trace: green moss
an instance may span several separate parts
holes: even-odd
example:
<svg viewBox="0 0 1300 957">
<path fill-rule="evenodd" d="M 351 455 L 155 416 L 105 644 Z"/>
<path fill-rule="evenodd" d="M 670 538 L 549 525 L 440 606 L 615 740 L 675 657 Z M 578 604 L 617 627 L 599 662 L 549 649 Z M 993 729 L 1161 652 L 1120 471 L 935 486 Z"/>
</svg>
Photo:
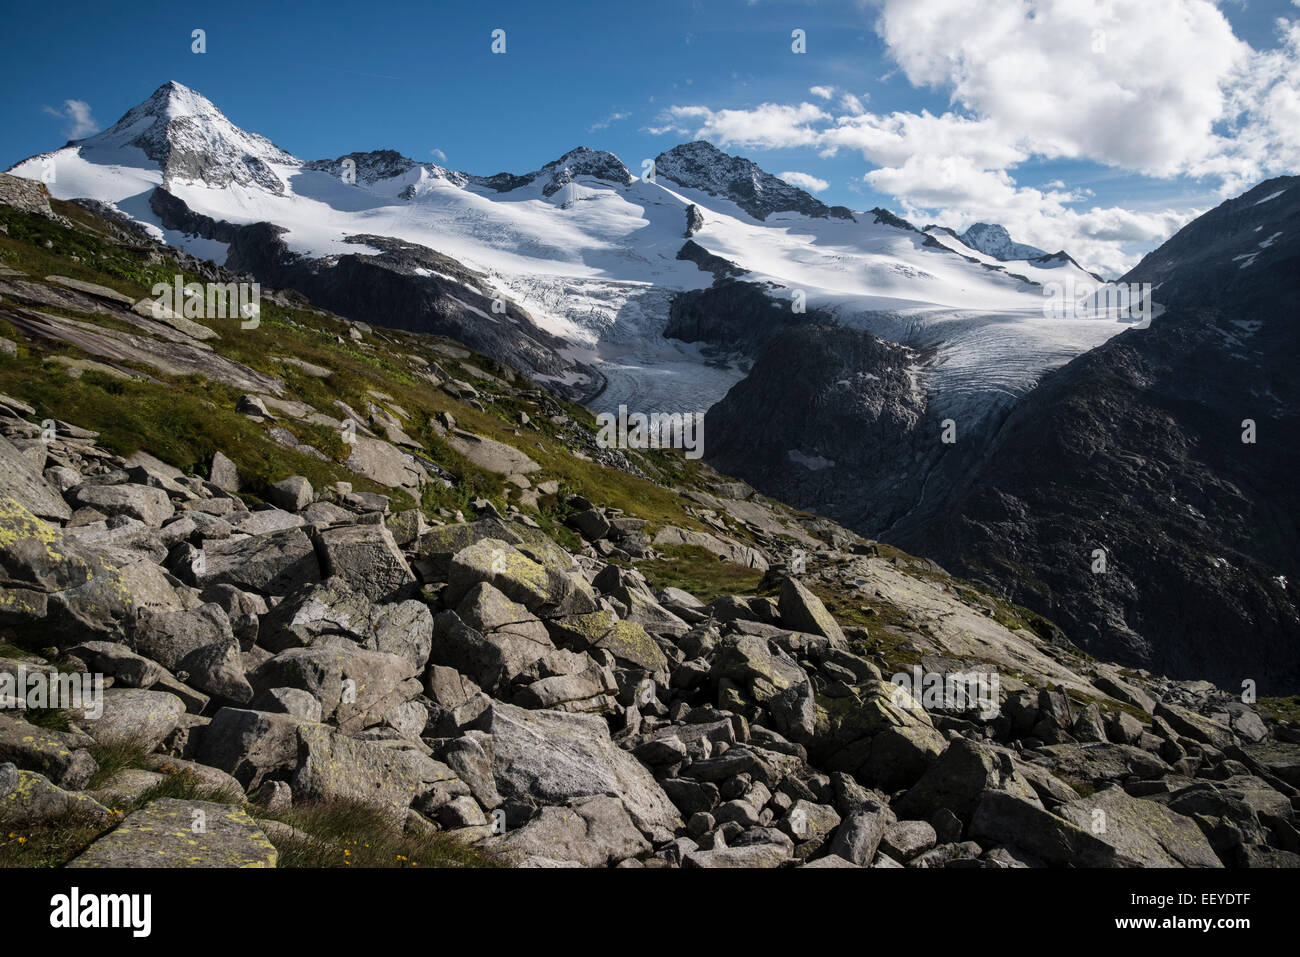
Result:
<svg viewBox="0 0 1300 957">
<path fill-rule="evenodd" d="M 1300 724 L 1300 695 L 1288 697 L 1262 697 L 1257 700 L 1258 708 L 1267 717 L 1277 722 Z"/>
<path fill-rule="evenodd" d="M 70 229 L 44 217 L 1 207 L 0 222 L 8 231 L 0 234 L 0 253 L 6 264 L 39 279 L 52 273 L 104 285 L 141 299 L 156 282 L 171 282 L 177 270 L 168 263 L 148 263 L 147 252 L 118 245 L 104 234 L 90 235 L 79 229 Z M 104 225 L 102 220 L 75 204 L 56 202 L 51 204 L 57 212 L 98 231 Z"/>
<path fill-rule="evenodd" d="M 579 534 L 564 524 L 553 514 L 543 510 L 534 510 L 534 517 L 545 534 L 567 551 L 574 552 L 580 551 L 585 543 Z"/>
<path fill-rule="evenodd" d="M 663 560 L 641 561 L 637 565 L 655 590 L 670 587 L 680 588 L 707 602 L 720 594 L 753 594 L 764 574 L 760 570 L 724 561 L 699 545 L 662 546 Z"/>
</svg>

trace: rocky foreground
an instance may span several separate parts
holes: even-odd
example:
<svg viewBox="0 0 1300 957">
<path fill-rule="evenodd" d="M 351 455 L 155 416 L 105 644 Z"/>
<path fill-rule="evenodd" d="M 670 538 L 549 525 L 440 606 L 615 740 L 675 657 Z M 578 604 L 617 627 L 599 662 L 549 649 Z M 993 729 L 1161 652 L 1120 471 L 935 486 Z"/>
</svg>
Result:
<svg viewBox="0 0 1300 957">
<path fill-rule="evenodd" d="M 151 320 L 131 280 L 108 286 L 4 265 L 0 387 L 0 676 L 56 688 L 60 676 L 103 676 L 102 701 L 72 708 L 45 701 L 0 710 L 0 861 L 85 867 L 340 864 L 377 842 L 438 840 L 436 859 L 395 864 L 662 867 L 1265 867 L 1300 865 L 1300 727 L 1201 682 L 1178 682 L 1088 659 L 1049 623 L 950 577 L 940 568 L 773 502 L 702 466 L 686 471 L 673 456 L 599 449 L 589 417 L 466 351 L 413 333 L 394 336 L 304 311 L 257 334 L 296 336 L 308 322 L 321 348 L 292 359 L 279 339 L 234 352 L 237 324 Z M 79 389 L 106 403 L 172 386 L 177 402 L 207 381 L 205 422 L 236 423 L 241 443 L 195 462 L 190 445 L 122 452 L 118 421 L 67 421 L 61 407 L 97 414 Z M 57 220 L 35 199 L 36 210 L 10 216 L 0 253 L 29 270 L 41 255 L 8 240 L 80 228 Z M 934 699 L 892 677 L 996 677 L 993 701 Z M 133 256 L 173 254 L 86 219 Z M 363 369 L 369 389 L 345 402 L 313 382 L 349 383 Z M 337 808 L 352 809 L 351 830 L 314 831 Z M 340 428 L 354 440 L 333 453 L 314 447 Z M 166 434 L 204 428 L 176 412 Z"/>
</svg>

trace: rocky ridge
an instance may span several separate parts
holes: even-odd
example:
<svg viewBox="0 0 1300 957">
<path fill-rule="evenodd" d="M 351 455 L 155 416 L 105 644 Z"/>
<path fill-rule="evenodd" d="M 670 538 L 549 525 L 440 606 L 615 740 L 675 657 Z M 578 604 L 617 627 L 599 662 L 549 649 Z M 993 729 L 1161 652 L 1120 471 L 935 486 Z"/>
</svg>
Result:
<svg viewBox="0 0 1300 957">
<path fill-rule="evenodd" d="M 655 158 L 655 174 L 685 187 L 699 189 L 709 194 L 730 200 L 751 216 L 760 221 L 777 212 L 798 212 L 817 218 L 853 219 L 852 213 L 843 206 L 828 206 L 804 191 L 764 171 L 747 158 L 730 156 L 705 140 L 678 145 Z"/>
<path fill-rule="evenodd" d="M 1002 261 L 1017 260 L 1032 260 L 1050 255 L 1046 251 L 1030 245 L 1013 241 L 1005 227 L 998 224 L 975 223 L 956 238 L 968 246 Z"/>
</svg>

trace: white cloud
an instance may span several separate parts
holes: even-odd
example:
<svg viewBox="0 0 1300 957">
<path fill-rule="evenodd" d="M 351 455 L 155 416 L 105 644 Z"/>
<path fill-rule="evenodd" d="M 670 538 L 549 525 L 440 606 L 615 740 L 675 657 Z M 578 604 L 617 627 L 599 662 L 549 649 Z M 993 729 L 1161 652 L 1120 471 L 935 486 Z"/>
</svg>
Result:
<svg viewBox="0 0 1300 957">
<path fill-rule="evenodd" d="M 68 120 L 66 134 L 70 140 L 80 139 L 91 135 L 99 131 L 100 127 L 93 117 L 90 105 L 83 100 L 66 100 L 63 109 L 57 109 L 47 106 L 42 109 L 45 113 L 52 116 Z"/>
<path fill-rule="evenodd" d="M 1210 0 L 1109 0 L 1105 4 L 1062 0 L 881 0 L 877 29 L 889 52 L 912 85 L 949 91 L 953 103 L 989 124 L 1003 142 L 1045 157 L 1084 158 L 1154 176 L 1219 174 L 1233 180 L 1229 189 L 1287 167 L 1287 160 L 1260 147 L 1261 140 L 1283 149 L 1283 157 L 1300 148 L 1300 126 L 1288 125 L 1287 97 L 1295 92 L 1300 50 L 1295 42 L 1275 53 L 1259 53 L 1235 36 L 1225 15 Z M 1216 132 L 1216 125 L 1227 127 L 1228 136 Z"/>
<path fill-rule="evenodd" d="M 631 115 L 627 112 L 617 111 L 609 114 L 603 119 L 594 123 L 588 127 L 588 132 L 594 132 L 609 127 L 611 124 L 627 118 Z"/>
<path fill-rule="evenodd" d="M 1192 218 L 1198 210 L 1133 211 L 1116 207 L 1079 209 L 1094 194 L 1088 189 L 1067 190 L 1058 180 L 1038 189 L 1017 184 L 1014 169 L 1032 159 L 1078 159 L 1154 178 L 1209 177 L 1223 195 L 1234 195 L 1264 177 L 1300 170 L 1300 22 L 1280 17 L 1274 22 L 1280 42 L 1274 50 L 1257 51 L 1235 35 L 1229 22 L 1212 0 L 872 0 L 879 11 L 875 27 L 891 57 L 911 85 L 949 94 L 950 107 L 940 115 L 923 112 L 870 113 L 856 97 L 829 86 L 810 89 L 826 106 L 765 104 L 753 109 L 716 111 L 700 106 L 673 106 L 669 128 L 716 142 L 762 148 L 813 146 L 828 156 L 848 148 L 876 167 L 863 177 L 870 186 L 898 198 L 909 216 L 959 227 L 980 220 L 1003 222 L 1017 240 L 1055 250 L 1063 246 L 1090 268 L 1115 273 L 1133 263 L 1123 244 L 1155 244 Z"/>
<path fill-rule="evenodd" d="M 1054 252 L 1062 248 L 1088 268 L 1114 279 L 1135 265 L 1138 257 L 1123 248 L 1135 244 L 1149 248 L 1166 238 L 1204 210 L 1135 211 L 1117 207 L 1070 208 L 1085 198 L 1084 191 L 1059 190 L 1054 183 L 1043 189 L 1019 186 L 1005 170 L 987 170 L 961 157 L 917 155 L 900 166 L 873 170 L 863 177 L 872 188 L 899 198 L 905 217 L 925 223 L 937 222 L 961 231 L 977 221 L 997 222 L 1005 226 L 1014 239 Z"/>
<path fill-rule="evenodd" d="M 430 154 L 440 162 L 446 162 L 446 156 L 445 152 L 438 148 L 434 148 L 430 150 Z"/>
<path fill-rule="evenodd" d="M 1300 170 L 1300 23 L 1279 18 L 1275 23 L 1281 42 L 1278 49 L 1255 54 L 1239 72 L 1229 94 L 1228 114 L 1239 118 L 1227 137 L 1217 141 L 1222 147 L 1221 151 L 1202 161 L 1192 172 L 1196 175 L 1214 175 L 1222 178 L 1225 193 L 1236 193 L 1262 176 Z"/>
<path fill-rule="evenodd" d="M 985 168 L 1004 168 L 1024 161 L 1031 155 L 1027 149 L 1000 137 L 996 126 L 992 121 L 967 118 L 953 113 L 945 113 L 938 117 L 924 110 L 921 114 L 897 112 L 887 115 L 867 114 L 839 117 L 835 126 L 820 133 L 819 144 L 828 155 L 833 155 L 842 147 L 858 150 L 869 161 L 880 165 L 896 166 L 917 155 L 948 155 L 965 157 Z"/>
<path fill-rule="evenodd" d="M 829 187 L 829 182 L 807 173 L 795 171 L 787 171 L 779 174 L 779 178 L 792 185 L 797 186 L 813 193 L 817 193 L 823 191 Z"/>
<path fill-rule="evenodd" d="M 774 148 L 815 145 L 820 135 L 810 124 L 828 121 L 832 117 L 815 105 L 806 102 L 795 106 L 765 103 L 751 110 L 726 109 L 717 111 L 701 106 L 674 106 L 669 109 L 668 116 L 676 122 L 657 131 L 680 130 L 683 123 L 696 129 L 691 135 L 699 139 L 707 139 L 719 146 Z"/>
<path fill-rule="evenodd" d="M 841 97 L 840 103 L 841 109 L 848 113 L 855 115 L 859 115 L 865 112 L 865 107 L 859 97 L 846 91 Z"/>
</svg>

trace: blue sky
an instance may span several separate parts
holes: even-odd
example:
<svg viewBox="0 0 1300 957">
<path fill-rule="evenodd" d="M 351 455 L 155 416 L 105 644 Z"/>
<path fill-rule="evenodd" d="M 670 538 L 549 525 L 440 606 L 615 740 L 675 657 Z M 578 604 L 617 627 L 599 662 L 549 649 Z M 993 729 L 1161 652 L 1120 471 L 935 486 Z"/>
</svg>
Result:
<svg viewBox="0 0 1300 957">
<path fill-rule="evenodd" d="M 981 219 L 1006 222 L 1019 240 L 1071 251 L 1095 267 L 1116 271 L 1192 216 L 1267 175 L 1296 171 L 1296 130 L 1288 130 L 1300 42 L 1300 8 L 1288 0 L 1214 4 L 1204 0 L 1118 0 L 1103 7 L 1083 0 L 891 0 L 828 3 L 662 0 L 656 3 L 231 2 L 206 12 L 173 3 L 63 3 L 13 3 L 0 51 L 6 63 L 0 167 L 62 144 L 71 133 L 107 127 L 166 80 L 177 80 L 209 97 L 232 121 L 307 160 L 380 147 L 476 173 L 531 170 L 579 144 L 612 150 L 637 174 L 643 159 L 699 135 L 814 189 L 821 200 L 861 209 L 879 205 L 960 227 Z M 191 30 L 206 30 L 207 53 L 191 53 Z M 506 30 L 506 54 L 491 53 L 492 29 Z M 806 53 L 791 50 L 796 28 L 806 33 Z"/>
</svg>

